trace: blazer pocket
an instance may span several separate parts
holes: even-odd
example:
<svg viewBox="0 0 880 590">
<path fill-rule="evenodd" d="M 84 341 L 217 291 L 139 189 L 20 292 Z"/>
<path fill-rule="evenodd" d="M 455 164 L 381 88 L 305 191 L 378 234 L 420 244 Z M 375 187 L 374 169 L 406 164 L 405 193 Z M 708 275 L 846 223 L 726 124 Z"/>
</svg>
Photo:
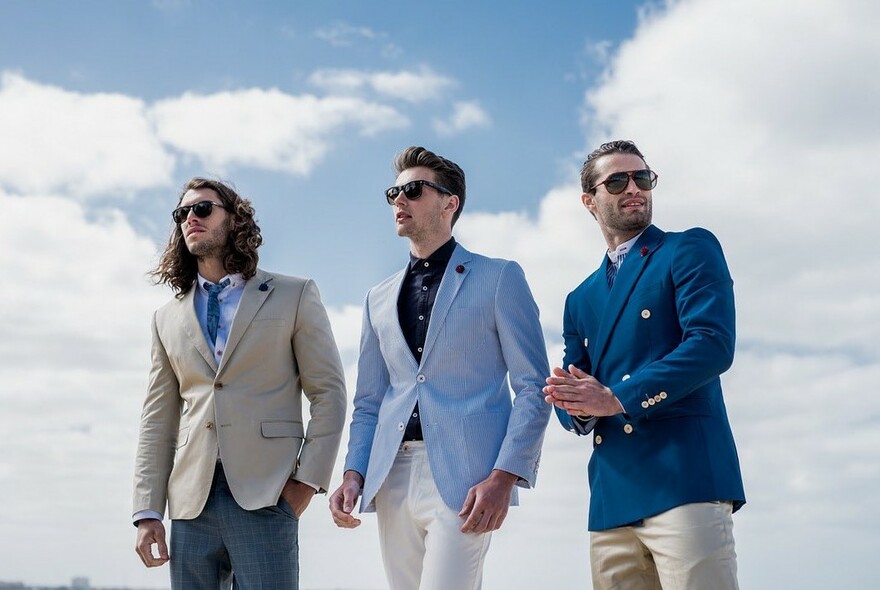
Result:
<svg viewBox="0 0 880 590">
<path fill-rule="evenodd" d="M 180 429 L 178 433 L 176 444 L 176 448 L 178 449 L 186 445 L 188 441 L 189 431 L 189 427 L 185 427 Z"/>
<path fill-rule="evenodd" d="M 264 438 L 279 438 L 290 437 L 303 438 L 304 434 L 303 426 L 301 423 L 290 421 L 265 421 L 261 423 L 261 433 Z"/>
</svg>

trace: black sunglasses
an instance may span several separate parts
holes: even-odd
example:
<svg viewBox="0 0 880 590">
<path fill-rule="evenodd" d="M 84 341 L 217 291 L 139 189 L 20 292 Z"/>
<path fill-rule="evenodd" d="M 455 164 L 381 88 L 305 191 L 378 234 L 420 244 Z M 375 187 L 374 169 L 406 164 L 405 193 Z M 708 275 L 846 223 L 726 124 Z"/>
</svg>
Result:
<svg viewBox="0 0 880 590">
<path fill-rule="evenodd" d="M 187 218 L 190 210 L 199 218 L 206 218 L 210 216 L 214 206 L 229 211 L 228 207 L 222 204 L 213 202 L 208 200 L 204 200 L 187 206 L 180 206 L 172 211 L 172 217 L 175 223 L 180 224 L 184 222 Z"/>
<path fill-rule="evenodd" d="M 642 190 L 652 190 L 656 185 L 658 176 L 653 170 L 646 169 L 629 172 L 620 172 L 609 175 L 606 180 L 597 184 L 590 189 L 592 191 L 601 185 L 605 185 L 606 189 L 609 194 L 615 195 L 624 191 L 628 185 L 631 177 L 638 188 Z"/>
<path fill-rule="evenodd" d="M 388 204 L 393 204 L 395 200 L 401 191 L 408 200 L 418 200 L 422 195 L 422 189 L 423 185 L 429 186 L 441 193 L 449 195 L 453 194 L 451 191 L 433 182 L 426 180 L 415 180 L 400 186 L 393 186 L 385 190 L 385 194 Z"/>
</svg>

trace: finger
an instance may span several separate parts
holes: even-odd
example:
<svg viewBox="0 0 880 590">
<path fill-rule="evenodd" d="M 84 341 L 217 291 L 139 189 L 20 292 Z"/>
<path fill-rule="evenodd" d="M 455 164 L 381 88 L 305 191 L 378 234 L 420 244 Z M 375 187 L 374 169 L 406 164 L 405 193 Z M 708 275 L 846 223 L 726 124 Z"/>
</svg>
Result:
<svg viewBox="0 0 880 590">
<path fill-rule="evenodd" d="M 345 493 L 343 502 L 342 507 L 343 512 L 347 513 L 351 513 L 354 508 L 357 498 L 359 494 L 356 492 L 353 494 Z"/>
<path fill-rule="evenodd" d="M 163 563 L 169 559 L 168 551 L 165 538 L 164 529 L 163 527 L 156 535 L 156 539 L 155 539 L 158 549 L 160 563 Z"/>
<path fill-rule="evenodd" d="M 471 488 L 468 492 L 465 501 L 459 514 L 460 517 L 467 517 L 472 514 L 472 510 L 474 505 L 476 496 L 475 493 L 474 488 Z"/>
<path fill-rule="evenodd" d="M 571 375 L 577 378 L 581 378 L 591 377 L 589 374 L 583 371 L 574 365 L 570 363 L 569 368 Z"/>
<path fill-rule="evenodd" d="M 553 375 L 557 377 L 568 378 L 572 377 L 571 373 L 559 367 L 555 367 L 552 371 Z M 570 365 L 570 367 L 572 366 L 574 365 Z"/>
</svg>

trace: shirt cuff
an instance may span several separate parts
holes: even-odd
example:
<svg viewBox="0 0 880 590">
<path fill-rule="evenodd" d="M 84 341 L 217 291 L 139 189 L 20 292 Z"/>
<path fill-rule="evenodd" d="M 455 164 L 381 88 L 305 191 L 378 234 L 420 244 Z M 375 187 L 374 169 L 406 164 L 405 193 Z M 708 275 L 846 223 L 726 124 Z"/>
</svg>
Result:
<svg viewBox="0 0 880 590">
<path fill-rule="evenodd" d="M 139 520 L 148 519 L 155 519 L 161 521 L 163 520 L 163 515 L 151 510 L 143 510 L 134 514 L 132 518 L 134 524 L 137 526 Z"/>
</svg>

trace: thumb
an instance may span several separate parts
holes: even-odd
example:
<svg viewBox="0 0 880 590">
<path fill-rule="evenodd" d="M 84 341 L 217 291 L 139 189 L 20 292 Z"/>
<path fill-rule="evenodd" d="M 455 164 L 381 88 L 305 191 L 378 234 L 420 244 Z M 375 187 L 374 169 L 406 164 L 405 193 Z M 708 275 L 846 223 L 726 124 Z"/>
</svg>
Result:
<svg viewBox="0 0 880 590">
<path fill-rule="evenodd" d="M 582 379 L 583 378 L 589 377 L 591 376 L 571 363 L 569 366 L 569 371 L 572 376 Z"/>
<path fill-rule="evenodd" d="M 343 507 L 342 505 L 343 512 L 350 514 L 354 508 L 356 496 L 348 494 L 344 494 L 343 499 Z"/>
<path fill-rule="evenodd" d="M 467 496 L 461 510 L 459 514 L 460 517 L 464 517 L 468 516 L 472 509 L 475 501 L 475 493 L 472 487 L 468 492 Z"/>
</svg>

